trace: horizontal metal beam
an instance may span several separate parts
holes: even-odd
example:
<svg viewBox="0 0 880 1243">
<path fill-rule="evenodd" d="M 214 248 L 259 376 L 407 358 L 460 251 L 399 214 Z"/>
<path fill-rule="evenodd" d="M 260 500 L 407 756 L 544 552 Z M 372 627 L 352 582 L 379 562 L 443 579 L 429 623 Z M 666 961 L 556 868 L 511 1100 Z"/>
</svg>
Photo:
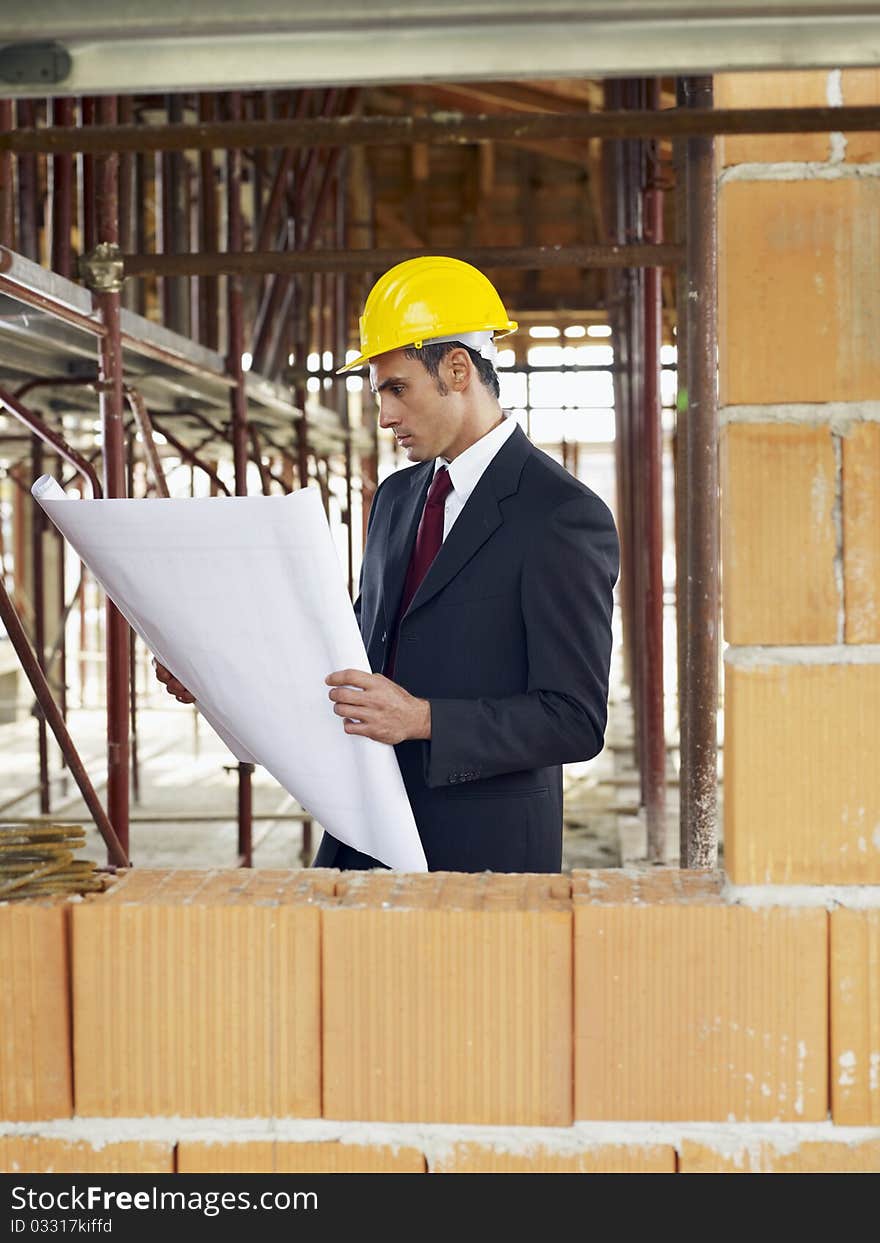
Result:
<svg viewBox="0 0 880 1243">
<path fill-rule="evenodd" d="M 124 255 L 125 277 L 236 275 L 260 276 L 273 273 L 370 272 L 387 269 L 410 258 L 435 254 L 431 249 L 388 249 L 330 250 L 307 251 Z M 683 262 L 684 248 L 674 244 L 657 245 L 584 245 L 516 247 L 445 248 L 443 253 L 482 268 L 509 268 L 538 270 L 562 267 L 598 268 L 671 267 Z"/>
<path fill-rule="evenodd" d="M 223 91 L 359 84 L 701 74 L 726 71 L 861 66 L 880 64 L 880 16 L 875 5 L 862 0 L 675 0 L 555 0 L 549 5 L 527 0 L 328 0 L 189 0 L 185 5 L 176 0 L 115 0 L 111 11 L 104 0 L 31 0 L 26 4 L 5 4 L 2 37 L 7 43 L 58 41 L 70 57 L 70 70 L 52 94 L 136 93 L 177 90 Z M 7 66 L 9 94 L 45 96 L 49 85 L 39 75 L 38 58 L 25 52 Z"/>
<path fill-rule="evenodd" d="M 73 153 L 104 154 L 119 152 L 230 150 L 246 148 L 327 147 L 429 143 L 448 145 L 486 141 L 625 139 L 652 137 L 680 138 L 729 134 L 749 134 L 866 131 L 880 130 L 880 106 L 743 109 L 680 109 L 594 113 L 496 115 L 446 112 L 423 116 L 357 116 L 153 125 L 117 125 L 20 129 L 0 134 L 0 149 L 17 153 Z"/>
</svg>

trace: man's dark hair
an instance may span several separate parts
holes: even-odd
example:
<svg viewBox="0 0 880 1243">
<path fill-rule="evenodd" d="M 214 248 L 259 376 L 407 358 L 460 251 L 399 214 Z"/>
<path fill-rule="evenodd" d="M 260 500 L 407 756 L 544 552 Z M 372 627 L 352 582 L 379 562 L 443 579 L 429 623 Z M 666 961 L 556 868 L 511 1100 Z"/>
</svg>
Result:
<svg viewBox="0 0 880 1243">
<path fill-rule="evenodd" d="M 496 398 L 500 398 L 500 384 L 492 362 L 484 358 L 475 350 L 461 342 L 452 342 L 430 343 L 418 348 L 411 346 L 404 349 L 404 354 L 407 358 L 419 360 L 434 379 L 441 394 L 446 396 L 448 389 L 439 376 L 439 366 L 443 358 L 454 349 L 461 348 L 466 350 L 483 384 Z"/>
</svg>

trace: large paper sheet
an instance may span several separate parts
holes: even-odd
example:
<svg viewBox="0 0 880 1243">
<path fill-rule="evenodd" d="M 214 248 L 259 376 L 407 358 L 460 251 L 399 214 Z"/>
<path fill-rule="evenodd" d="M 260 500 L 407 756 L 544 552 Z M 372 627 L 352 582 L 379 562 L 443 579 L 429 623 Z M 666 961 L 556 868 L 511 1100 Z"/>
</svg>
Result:
<svg viewBox="0 0 880 1243">
<path fill-rule="evenodd" d="M 345 733 L 328 697 L 325 675 L 342 668 L 370 669 L 318 492 L 307 488 L 282 497 L 122 500 L 68 499 L 53 478 L 44 475 L 33 485 L 33 495 L 150 650 L 195 695 L 199 710 L 238 759 L 263 765 L 334 837 L 398 870 L 427 871 L 425 857 L 392 747 Z"/>
</svg>

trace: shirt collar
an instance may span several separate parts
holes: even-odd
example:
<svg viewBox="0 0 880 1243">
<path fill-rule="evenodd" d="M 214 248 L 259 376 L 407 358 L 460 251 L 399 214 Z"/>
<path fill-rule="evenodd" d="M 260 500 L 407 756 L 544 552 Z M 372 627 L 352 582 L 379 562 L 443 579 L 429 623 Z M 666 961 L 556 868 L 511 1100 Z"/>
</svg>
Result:
<svg viewBox="0 0 880 1243">
<path fill-rule="evenodd" d="M 450 462 L 441 457 L 435 459 L 434 474 L 442 466 L 447 466 L 454 492 L 464 505 L 484 472 L 501 447 L 517 427 L 517 419 L 505 414 L 501 422 Z"/>
</svg>

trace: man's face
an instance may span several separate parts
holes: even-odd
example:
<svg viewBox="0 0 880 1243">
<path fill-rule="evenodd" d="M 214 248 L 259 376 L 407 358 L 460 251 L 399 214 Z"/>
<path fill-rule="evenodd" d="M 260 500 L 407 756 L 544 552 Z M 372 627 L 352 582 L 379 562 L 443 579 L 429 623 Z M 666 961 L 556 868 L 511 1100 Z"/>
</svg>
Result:
<svg viewBox="0 0 880 1243">
<path fill-rule="evenodd" d="M 417 359 L 406 358 L 403 350 L 396 350 L 376 357 L 370 364 L 370 384 L 379 404 L 379 425 L 384 428 L 390 428 L 405 451 L 410 462 L 421 462 L 440 456 L 451 458 L 468 446 L 464 424 L 465 417 L 460 394 L 450 385 L 446 394 L 441 392 L 435 379 Z M 447 358 L 440 363 L 440 379 L 444 379 Z"/>
</svg>

